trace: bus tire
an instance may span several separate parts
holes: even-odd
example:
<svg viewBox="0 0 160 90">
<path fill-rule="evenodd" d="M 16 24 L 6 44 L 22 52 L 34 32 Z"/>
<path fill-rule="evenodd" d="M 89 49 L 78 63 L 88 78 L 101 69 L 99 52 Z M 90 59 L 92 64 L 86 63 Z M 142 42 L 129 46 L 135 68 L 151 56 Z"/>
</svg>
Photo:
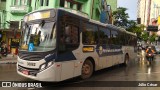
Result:
<svg viewBox="0 0 160 90">
<path fill-rule="evenodd" d="M 86 79 L 90 77 L 91 77 L 91 76 L 93 73 L 93 62 L 92 64 L 91 60 L 86 60 L 83 64 L 82 66 L 81 79 Z"/>
<path fill-rule="evenodd" d="M 129 60 L 129 56 L 127 54 L 125 55 L 124 66 L 128 66 Z"/>
</svg>

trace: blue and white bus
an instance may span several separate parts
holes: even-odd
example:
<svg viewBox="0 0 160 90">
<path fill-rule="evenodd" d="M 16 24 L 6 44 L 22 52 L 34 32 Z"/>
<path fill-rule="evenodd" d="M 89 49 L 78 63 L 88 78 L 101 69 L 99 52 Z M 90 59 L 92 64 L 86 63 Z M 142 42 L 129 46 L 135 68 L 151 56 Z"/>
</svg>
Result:
<svg viewBox="0 0 160 90">
<path fill-rule="evenodd" d="M 76 11 L 59 8 L 60 9 L 51 9 L 41 10 L 29 13 L 30 14 L 25 15 L 23 24 L 21 44 L 19 49 L 17 67 L 17 73 L 25 77 L 40 81 L 52 81 L 56 82 L 61 81 L 75 77 L 79 76 L 83 79 L 90 78 L 94 71 L 95 71 L 109 67 L 119 64 L 123 64 L 127 65 L 129 61 L 133 60 L 136 56 L 137 47 L 136 49 L 137 40 L 136 35 L 127 31 L 123 29 L 110 24 L 104 24 L 94 20 L 89 19 L 85 14 L 81 14 Z"/>
</svg>

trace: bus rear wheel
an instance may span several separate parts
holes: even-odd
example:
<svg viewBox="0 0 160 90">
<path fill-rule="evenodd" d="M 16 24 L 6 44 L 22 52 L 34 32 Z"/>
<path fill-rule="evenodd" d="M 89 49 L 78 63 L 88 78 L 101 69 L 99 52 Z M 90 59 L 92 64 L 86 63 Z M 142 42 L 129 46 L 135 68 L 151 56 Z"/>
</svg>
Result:
<svg viewBox="0 0 160 90">
<path fill-rule="evenodd" d="M 93 73 L 93 63 L 89 60 L 87 60 L 83 63 L 82 68 L 81 77 L 82 79 L 86 79 L 90 77 L 91 77 L 91 76 Z"/>
</svg>

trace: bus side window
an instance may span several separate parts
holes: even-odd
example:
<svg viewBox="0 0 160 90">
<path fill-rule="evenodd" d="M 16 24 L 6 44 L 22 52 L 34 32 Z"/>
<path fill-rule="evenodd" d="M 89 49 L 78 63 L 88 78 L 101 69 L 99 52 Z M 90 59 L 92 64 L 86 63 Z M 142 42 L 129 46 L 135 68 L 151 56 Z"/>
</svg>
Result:
<svg viewBox="0 0 160 90">
<path fill-rule="evenodd" d="M 62 34 L 60 36 L 60 49 L 58 50 L 65 52 L 66 51 L 70 51 L 75 49 L 78 48 L 79 44 L 79 28 L 75 26 L 70 24 L 66 24 L 64 28 L 60 30 L 63 30 L 61 32 Z"/>
<path fill-rule="evenodd" d="M 96 45 L 98 42 L 98 27 L 95 25 L 91 23 L 87 22 L 83 22 L 82 27 L 83 25 L 82 29 L 83 27 L 83 33 L 82 31 L 83 38 L 82 36 L 83 41 L 82 39 L 83 44 L 88 45 Z"/>
<path fill-rule="evenodd" d="M 99 38 L 100 38 L 99 42 L 101 45 L 104 44 L 109 44 L 110 34 L 110 30 L 106 28 L 102 27 L 100 27 L 99 30 Z"/>
<path fill-rule="evenodd" d="M 79 46 L 80 38 L 80 34 L 79 29 L 80 21 L 79 19 L 72 16 L 66 15 L 62 15 L 60 18 L 59 27 L 58 25 L 59 29 L 59 31 L 58 29 L 60 35 L 58 36 L 60 37 L 59 42 L 59 52 L 62 53 L 69 52 L 74 50 L 78 48 Z"/>
<path fill-rule="evenodd" d="M 65 42 L 67 43 L 71 43 L 71 25 L 66 25 L 65 28 Z"/>
<path fill-rule="evenodd" d="M 68 50 L 72 50 L 76 48 L 78 48 L 78 46 L 77 46 L 79 43 L 79 35 L 78 31 L 79 33 L 78 29 L 79 30 L 77 26 L 71 25 L 66 25 L 65 30 L 65 43 L 66 47 Z"/>
<path fill-rule="evenodd" d="M 59 49 L 61 52 L 65 51 L 65 37 L 66 36 L 62 35 L 60 37 L 60 42 Z"/>
</svg>

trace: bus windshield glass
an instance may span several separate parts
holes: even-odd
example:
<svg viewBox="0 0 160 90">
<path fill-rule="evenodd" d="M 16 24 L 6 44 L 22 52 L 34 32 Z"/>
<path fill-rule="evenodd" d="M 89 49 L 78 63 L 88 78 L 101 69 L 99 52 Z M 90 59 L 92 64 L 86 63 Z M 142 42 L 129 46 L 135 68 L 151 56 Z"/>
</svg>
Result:
<svg viewBox="0 0 160 90">
<path fill-rule="evenodd" d="M 55 49 L 56 45 L 56 36 L 55 23 L 53 22 L 46 22 L 43 20 L 42 22 L 38 23 L 25 23 L 24 28 L 23 26 L 22 38 L 20 50 L 27 50 L 35 52 L 38 51 L 38 52 L 45 51 L 49 51 Z M 31 48 L 30 46 L 31 44 Z"/>
</svg>

